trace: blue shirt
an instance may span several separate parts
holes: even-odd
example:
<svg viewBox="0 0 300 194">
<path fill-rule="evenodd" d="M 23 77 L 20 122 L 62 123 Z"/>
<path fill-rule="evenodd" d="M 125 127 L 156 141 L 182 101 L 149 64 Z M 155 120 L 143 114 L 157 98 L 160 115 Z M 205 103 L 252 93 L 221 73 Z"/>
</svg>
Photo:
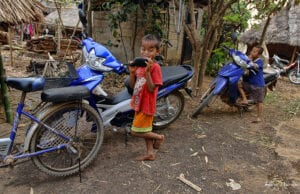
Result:
<svg viewBox="0 0 300 194">
<path fill-rule="evenodd" d="M 252 85 L 259 87 L 264 87 L 265 85 L 265 83 L 263 75 L 263 60 L 260 58 L 259 58 L 254 61 L 253 62 L 257 64 L 259 66 L 258 69 L 255 70 L 255 75 L 251 70 L 248 77 L 247 78 L 247 82 L 248 82 Z"/>
</svg>

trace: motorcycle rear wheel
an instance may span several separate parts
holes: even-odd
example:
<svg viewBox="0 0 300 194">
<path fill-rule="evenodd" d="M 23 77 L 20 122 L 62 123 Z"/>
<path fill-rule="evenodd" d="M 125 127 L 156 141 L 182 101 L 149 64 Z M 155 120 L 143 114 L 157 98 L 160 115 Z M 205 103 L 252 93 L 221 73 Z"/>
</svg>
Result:
<svg viewBox="0 0 300 194">
<path fill-rule="evenodd" d="M 157 130 L 163 129 L 165 128 L 175 121 L 180 115 L 184 108 L 185 100 L 184 102 L 184 97 L 182 93 L 178 91 L 175 91 L 171 93 L 166 97 L 161 98 L 157 100 L 156 108 L 156 112 L 154 118 L 153 124 L 153 128 Z"/>
<path fill-rule="evenodd" d="M 215 86 L 215 84 L 208 88 L 208 89 L 202 96 L 200 100 L 200 104 L 196 110 L 192 115 L 193 118 L 196 118 L 202 111 L 205 107 L 209 105 L 209 104 L 216 95 L 213 93 Z"/>
<path fill-rule="evenodd" d="M 297 70 L 295 69 L 293 70 L 288 73 L 288 77 L 291 83 L 292 82 L 294 84 L 299 85 L 300 83 L 300 76 L 297 76 Z"/>
</svg>

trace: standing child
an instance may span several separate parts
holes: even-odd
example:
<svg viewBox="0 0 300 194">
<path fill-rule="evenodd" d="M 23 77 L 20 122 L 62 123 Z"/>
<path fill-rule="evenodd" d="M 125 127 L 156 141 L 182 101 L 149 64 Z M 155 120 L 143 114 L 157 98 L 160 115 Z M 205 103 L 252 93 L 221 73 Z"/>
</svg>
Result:
<svg viewBox="0 0 300 194">
<path fill-rule="evenodd" d="M 263 75 L 263 67 L 264 65 L 262 57 L 263 49 L 261 46 L 258 45 L 253 47 L 250 53 L 249 58 L 251 61 L 255 71 L 255 73 L 254 74 L 251 70 L 246 78 L 246 80 L 243 80 L 242 84 L 239 84 L 239 91 L 241 95 L 242 99 L 242 104 L 247 104 L 248 100 L 246 96 L 245 91 L 249 93 L 252 98 L 257 105 L 257 116 L 256 120 L 252 121 L 255 123 L 261 122 L 262 120 L 263 103 L 265 94 L 265 83 Z"/>
<path fill-rule="evenodd" d="M 148 34 L 142 38 L 142 43 L 140 51 L 143 58 L 147 59 L 147 67 L 139 67 L 131 66 L 129 67 L 130 75 L 130 85 L 134 90 L 131 102 L 131 105 L 135 112 L 134 118 L 132 126 L 131 133 L 133 136 L 140 137 L 145 139 L 147 151 L 146 154 L 136 158 L 136 160 L 142 161 L 147 160 L 151 161 L 155 160 L 154 149 L 158 149 L 164 140 L 164 135 L 160 135 L 156 133 L 152 132 L 152 126 L 154 115 L 156 111 L 156 100 L 159 86 L 163 85 L 162 84 L 162 76 L 161 69 L 158 63 L 154 62 L 154 58 L 159 52 L 160 42 L 156 36 L 151 34 Z"/>
</svg>

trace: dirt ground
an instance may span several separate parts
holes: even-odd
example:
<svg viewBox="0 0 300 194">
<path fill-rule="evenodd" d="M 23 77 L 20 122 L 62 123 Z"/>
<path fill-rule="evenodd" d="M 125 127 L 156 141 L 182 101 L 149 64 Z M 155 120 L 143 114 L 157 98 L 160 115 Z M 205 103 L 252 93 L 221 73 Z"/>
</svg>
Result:
<svg viewBox="0 0 300 194">
<path fill-rule="evenodd" d="M 264 105 L 264 122 L 256 124 L 251 122 L 254 118 L 255 109 L 246 113 L 241 117 L 236 109 L 229 107 L 218 99 L 196 119 L 191 119 L 190 115 L 199 103 L 199 97 L 190 98 L 186 95 L 186 102 L 184 112 L 177 121 L 167 128 L 157 132 L 166 135 L 166 140 L 162 147 L 157 153 L 157 160 L 149 162 L 138 162 L 133 159 L 145 151 L 145 146 L 142 139 L 130 137 L 127 147 L 124 140 L 124 131 L 106 130 L 101 151 L 92 165 L 82 172 L 81 183 L 79 175 L 63 178 L 51 177 L 39 171 L 30 161 L 22 163 L 12 168 L 0 168 L 0 193 L 134 193 L 198 193 L 193 188 L 178 179 L 181 174 L 188 180 L 202 189 L 201 193 L 300 193 L 300 100 L 299 86 L 291 84 L 286 77 L 281 77 L 278 82 L 276 90 L 268 93 Z M 8 125 L 4 123 L 4 114 L 1 106 L 0 119 L 0 133 L 1 137 L 7 134 L 6 129 Z M 16 99 L 19 93 L 11 89 L 10 96 L 13 109 L 16 105 Z M 24 75 L 21 65 L 17 71 L 7 68 L 7 74 L 21 73 L 18 75 Z M 35 94 L 29 97 L 29 107 L 39 100 Z M 212 78 L 205 78 L 205 86 L 209 83 Z"/>
</svg>

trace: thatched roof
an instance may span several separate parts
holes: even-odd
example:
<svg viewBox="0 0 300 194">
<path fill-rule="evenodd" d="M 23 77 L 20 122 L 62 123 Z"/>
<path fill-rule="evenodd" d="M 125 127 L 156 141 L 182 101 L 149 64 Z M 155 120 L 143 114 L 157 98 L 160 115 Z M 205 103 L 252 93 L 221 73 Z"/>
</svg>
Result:
<svg viewBox="0 0 300 194">
<path fill-rule="evenodd" d="M 39 22 L 43 21 L 43 14 L 44 6 L 37 1 L 38 0 L 0 0 L 0 22 L 1 22 L 12 25 L 16 24 L 25 23 L 35 22 Z"/>
<path fill-rule="evenodd" d="M 265 42 L 268 44 L 272 43 L 275 44 L 287 44 L 293 46 L 300 46 L 300 38 L 299 40 L 300 34 L 300 5 L 295 6 L 286 7 L 272 18 L 268 27 L 265 39 Z M 264 26 L 265 22 L 247 31 L 241 35 L 240 40 L 242 42 L 251 45 L 260 41 L 262 30 Z"/>
<path fill-rule="evenodd" d="M 64 27 L 70 28 L 74 28 L 79 20 L 78 9 L 74 8 L 63 8 L 61 11 L 61 16 Z M 49 25 L 55 26 L 56 24 L 56 19 L 59 19 L 57 11 L 54 11 L 45 17 L 45 22 L 48 26 Z M 82 26 L 80 22 L 78 28 L 82 28 Z"/>
</svg>

